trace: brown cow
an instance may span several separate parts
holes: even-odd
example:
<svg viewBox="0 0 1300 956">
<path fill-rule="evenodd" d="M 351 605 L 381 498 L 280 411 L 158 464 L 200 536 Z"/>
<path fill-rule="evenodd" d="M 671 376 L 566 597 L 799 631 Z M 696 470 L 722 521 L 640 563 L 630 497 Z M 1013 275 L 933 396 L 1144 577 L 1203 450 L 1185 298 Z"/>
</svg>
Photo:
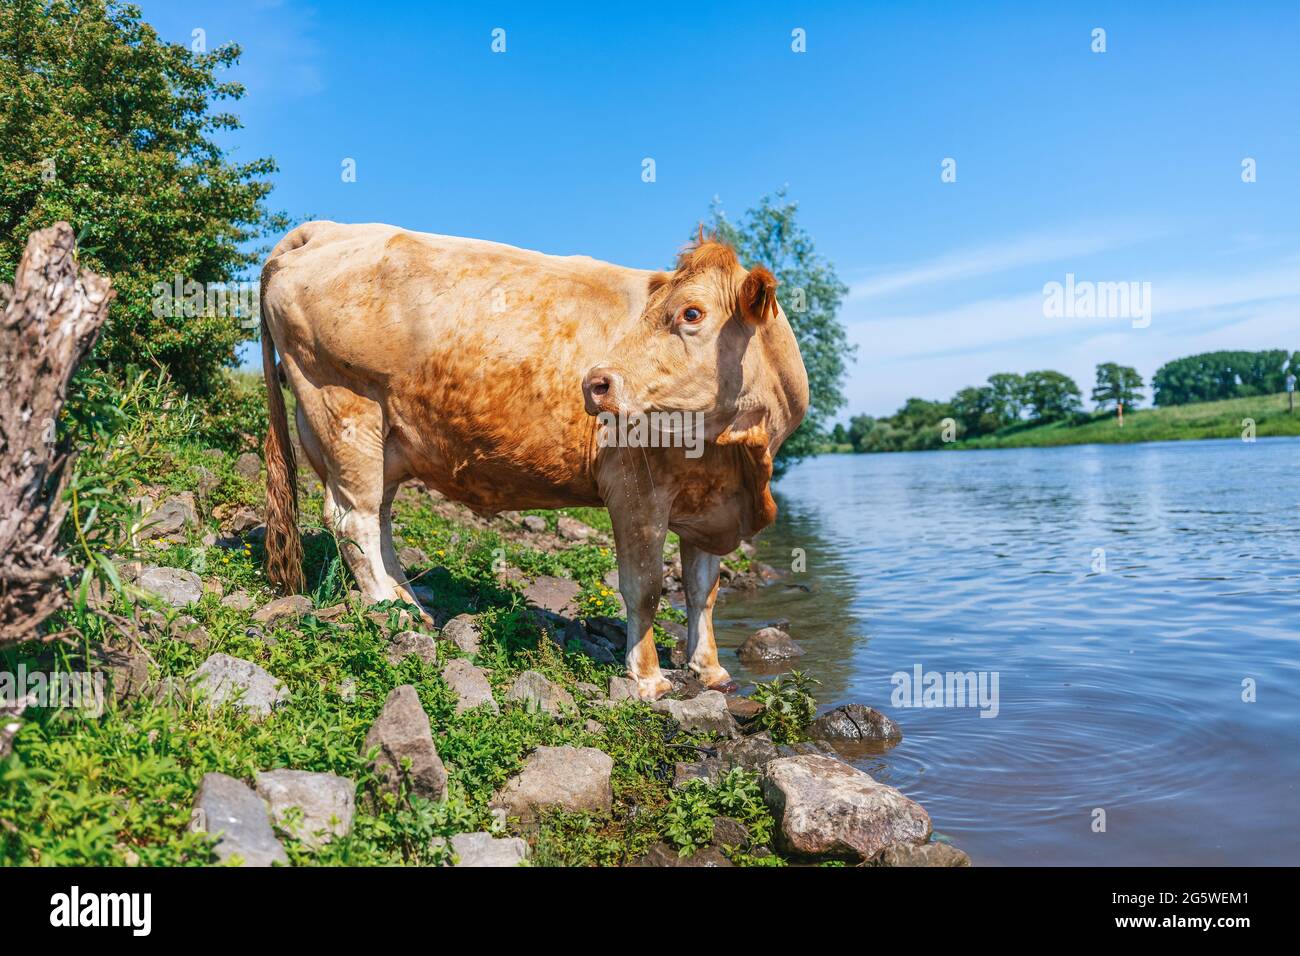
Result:
<svg viewBox="0 0 1300 956">
<path fill-rule="evenodd" d="M 311 222 L 294 229 L 275 247 L 262 272 L 262 342 L 272 426 L 266 440 L 268 577 L 287 591 L 303 587 L 294 463 L 274 352 L 296 397 L 299 440 L 325 488 L 325 516 L 361 589 L 371 598 L 416 602 L 392 544 L 391 507 L 398 485 L 414 478 L 486 516 L 501 510 L 606 505 L 612 518 L 621 588 L 628 610 L 627 669 L 643 699 L 654 699 L 670 688 L 658 665 L 651 627 L 661 594 L 662 552 L 668 529 L 679 534 L 689 620 L 689 665 L 708 686 L 734 687 L 717 657 L 711 619 L 721 558 L 774 520 L 776 508 L 769 491 L 773 454 L 805 416 L 809 385 L 794 335 L 775 297 L 775 278 L 761 266 L 745 271 L 729 246 L 701 239 L 669 273 L 629 269 L 582 257 L 557 257 L 483 241 L 411 232 L 389 226 Z"/>
</svg>

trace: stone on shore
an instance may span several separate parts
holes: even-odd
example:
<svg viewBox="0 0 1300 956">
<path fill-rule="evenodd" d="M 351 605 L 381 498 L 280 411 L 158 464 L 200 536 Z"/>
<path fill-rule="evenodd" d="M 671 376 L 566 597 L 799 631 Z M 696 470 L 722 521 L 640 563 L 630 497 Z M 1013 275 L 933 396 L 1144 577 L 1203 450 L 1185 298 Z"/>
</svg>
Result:
<svg viewBox="0 0 1300 956">
<path fill-rule="evenodd" d="M 548 679 L 539 672 L 530 670 L 518 675 L 506 696 L 506 701 L 521 703 L 528 712 L 541 711 L 557 717 L 567 713 L 576 713 L 577 709 L 574 699 L 564 688 Z"/>
<path fill-rule="evenodd" d="M 478 655 L 481 644 L 481 629 L 472 615 L 463 613 L 448 621 L 441 631 L 442 638 L 451 641 L 461 652 L 471 656 Z"/>
<path fill-rule="evenodd" d="M 143 568 L 139 573 L 135 582 L 138 587 L 160 601 L 173 607 L 180 608 L 199 601 L 203 595 L 203 583 L 198 575 L 190 571 L 176 568 L 151 566 Z"/>
<path fill-rule="evenodd" d="M 724 770 L 730 770 L 737 767 L 759 774 L 767 764 L 782 756 L 767 731 L 756 734 L 720 744 L 717 749 L 718 757 Z"/>
<path fill-rule="evenodd" d="M 705 733 L 714 733 L 728 738 L 738 736 L 739 732 L 735 722 L 728 711 L 725 695 L 717 691 L 705 691 L 690 700 L 662 699 L 650 703 L 650 707 L 657 712 L 668 714 L 683 730 Z"/>
<path fill-rule="evenodd" d="M 379 747 L 373 766 L 383 779 L 381 790 L 397 794 L 404 773 L 408 780 L 410 791 L 426 799 L 436 801 L 443 797 L 447 783 L 447 774 L 433 742 L 430 723 L 413 686 L 401 685 L 390 692 L 379 716 L 368 732 L 362 750 L 363 754 Z M 402 771 L 403 760 L 410 760 L 409 771 Z"/>
<path fill-rule="evenodd" d="M 345 837 L 350 833 L 355 811 L 355 785 L 353 781 L 333 774 L 286 769 L 257 773 L 255 780 L 257 793 L 267 804 L 274 822 L 280 829 L 291 833 L 310 849 L 319 849 L 336 837 Z"/>
<path fill-rule="evenodd" d="M 248 867 L 267 867 L 276 863 L 288 864 L 288 856 L 276 839 L 263 800 L 241 781 L 221 773 L 206 773 L 195 796 L 190 827 L 192 831 L 219 835 L 213 850 L 222 863 L 237 857 Z"/>
<path fill-rule="evenodd" d="M 903 737 L 900 726 L 887 716 L 875 709 L 858 704 L 850 704 L 834 709 L 811 723 L 809 731 L 814 738 L 829 740 L 897 740 Z"/>
<path fill-rule="evenodd" d="M 542 746 L 528 757 L 521 772 L 507 782 L 491 801 L 491 806 L 502 808 L 525 823 L 536 822 L 539 811 L 555 807 L 571 811 L 609 812 L 612 805 L 612 792 L 610 780 L 613 762 L 609 756 L 596 748 L 567 746 L 555 747 Z"/>
<path fill-rule="evenodd" d="M 456 860 L 449 865 L 456 867 L 496 868 L 501 867 L 515 867 L 528 858 L 529 848 L 527 841 L 517 837 L 496 837 L 487 832 L 457 834 L 450 838 L 450 848 Z"/>
<path fill-rule="evenodd" d="M 944 843 L 931 842 L 920 845 L 904 844 L 891 845 L 882 852 L 877 862 L 880 866 L 901 867 L 968 867 L 972 865 L 970 858 L 966 853 L 957 848 Z"/>
<path fill-rule="evenodd" d="M 931 820 L 923 808 L 894 788 L 879 783 L 870 776 L 846 764 L 823 756 L 812 755 L 781 758 L 767 763 L 761 784 L 766 802 L 777 820 L 776 845 L 792 856 L 817 859 L 844 859 L 870 861 L 891 844 L 924 844 L 931 832 Z"/>
<path fill-rule="evenodd" d="M 734 867 L 733 863 L 724 856 L 720 850 L 712 846 L 699 849 L 688 856 L 681 856 L 677 848 L 661 841 L 650 848 L 645 854 L 633 861 L 630 865 L 636 867 L 672 868 L 689 867 Z"/>
<path fill-rule="evenodd" d="M 493 713 L 499 713 L 499 706 L 493 697 L 491 687 L 485 672 L 463 658 L 457 658 L 448 663 L 441 673 L 442 678 L 457 695 L 458 699 L 455 713 L 459 714 L 476 707 L 485 706 Z"/>
<path fill-rule="evenodd" d="M 756 632 L 744 641 L 737 651 L 737 655 L 741 661 L 748 663 L 761 663 L 791 659 L 802 656 L 805 652 L 795 640 L 786 632 L 774 627 L 765 627 Z"/>
<path fill-rule="evenodd" d="M 204 696 L 209 709 L 216 709 L 228 703 L 257 717 L 264 717 L 290 697 L 289 689 L 281 681 L 256 664 L 221 652 L 209 657 L 190 677 L 190 684 L 195 692 Z"/>
</svg>

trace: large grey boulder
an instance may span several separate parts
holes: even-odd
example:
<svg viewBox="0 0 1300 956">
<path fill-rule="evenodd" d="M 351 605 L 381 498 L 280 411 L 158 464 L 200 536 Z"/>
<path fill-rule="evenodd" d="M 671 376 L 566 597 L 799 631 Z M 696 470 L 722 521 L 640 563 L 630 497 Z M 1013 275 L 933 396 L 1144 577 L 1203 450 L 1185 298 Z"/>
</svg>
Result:
<svg viewBox="0 0 1300 956">
<path fill-rule="evenodd" d="M 219 836 L 213 851 L 223 863 L 237 857 L 245 867 L 266 867 L 277 863 L 288 864 L 287 854 L 275 837 L 264 801 L 241 781 L 221 773 L 207 773 L 203 778 L 195 797 L 191 818 L 190 830 Z"/>
<path fill-rule="evenodd" d="M 491 687 L 485 672 L 463 658 L 457 658 L 448 663 L 442 672 L 442 678 L 457 695 L 458 699 L 456 710 L 458 714 L 476 707 L 485 706 L 493 713 L 499 713 L 499 706 L 493 697 Z"/>
<path fill-rule="evenodd" d="M 443 628 L 441 634 L 442 638 L 451 641 L 461 652 L 471 656 L 478 655 L 481 644 L 481 629 L 472 615 L 463 613 L 452 618 Z"/>
<path fill-rule="evenodd" d="M 829 740 L 899 740 L 903 736 L 900 726 L 887 716 L 875 709 L 858 704 L 850 704 L 835 709 L 818 718 L 810 725 L 809 732 L 815 738 Z"/>
<path fill-rule="evenodd" d="M 390 692 L 379 716 L 368 732 L 361 752 L 367 753 L 374 747 L 380 748 L 374 760 L 375 769 L 382 779 L 381 787 L 389 793 L 398 793 L 403 775 L 403 760 L 410 760 L 410 767 L 406 775 L 411 792 L 430 800 L 441 800 L 446 790 L 447 774 L 432 739 L 430 722 L 412 685 L 401 685 Z"/>
<path fill-rule="evenodd" d="M 751 772 L 759 773 L 772 761 L 782 756 L 767 731 L 756 734 L 725 742 L 718 746 L 717 753 L 723 769 L 728 770 L 738 767 Z"/>
<path fill-rule="evenodd" d="M 170 606 L 180 608 L 199 601 L 204 594 L 202 579 L 194 572 L 176 568 L 151 566 L 142 569 L 136 579 L 136 585 L 154 598 Z"/>
<path fill-rule="evenodd" d="M 805 653 L 801 646 L 786 632 L 774 627 L 765 627 L 756 632 L 744 641 L 737 651 L 737 655 L 741 661 L 748 663 L 762 663 L 797 658 Z"/>
<path fill-rule="evenodd" d="M 257 793 L 268 805 L 275 825 L 292 834 L 310 849 L 318 849 L 337 837 L 345 837 L 350 833 L 355 812 L 355 785 L 353 781 L 333 774 L 286 769 L 257 773 L 255 780 Z"/>
<path fill-rule="evenodd" d="M 517 837 L 498 838 L 487 832 L 457 834 L 450 839 L 450 847 L 455 859 L 451 865 L 455 867 L 514 867 L 526 860 L 530 852 L 527 841 Z"/>
<path fill-rule="evenodd" d="M 612 805 L 611 772 L 614 761 L 599 749 L 587 747 L 550 747 L 542 746 L 528 757 L 521 772 L 509 780 L 493 798 L 489 805 L 500 808 L 525 823 L 535 822 L 540 811 L 554 807 L 575 811 L 609 812 Z"/>
<path fill-rule="evenodd" d="M 506 696 L 507 701 L 520 703 L 529 712 L 541 711 L 557 717 L 567 713 L 576 713 L 577 708 L 573 698 L 563 687 L 549 680 L 539 672 L 529 670 L 518 675 Z"/>
<path fill-rule="evenodd" d="M 178 535 L 186 528 L 197 524 L 197 513 L 194 493 L 186 492 L 181 494 L 171 496 L 150 509 L 145 498 L 142 519 L 137 527 L 139 537 L 147 540 L 165 538 Z"/>
<path fill-rule="evenodd" d="M 894 788 L 882 784 L 847 764 L 817 754 L 776 759 L 766 765 L 761 785 L 767 803 L 777 821 L 776 846 L 796 857 L 871 860 L 890 844 L 924 844 L 931 832 L 931 822 L 926 810 Z"/>
<path fill-rule="evenodd" d="M 707 690 L 688 700 L 662 699 L 650 703 L 650 707 L 657 712 L 668 714 L 683 730 L 704 733 L 714 733 L 728 738 L 740 735 L 738 728 L 727 707 L 726 696 L 718 691 Z"/>
<path fill-rule="evenodd" d="M 254 663 L 219 652 L 209 657 L 190 677 L 191 686 L 196 693 L 203 696 L 211 710 L 229 703 L 258 717 L 264 717 L 290 697 L 289 689 L 282 682 Z"/>
</svg>

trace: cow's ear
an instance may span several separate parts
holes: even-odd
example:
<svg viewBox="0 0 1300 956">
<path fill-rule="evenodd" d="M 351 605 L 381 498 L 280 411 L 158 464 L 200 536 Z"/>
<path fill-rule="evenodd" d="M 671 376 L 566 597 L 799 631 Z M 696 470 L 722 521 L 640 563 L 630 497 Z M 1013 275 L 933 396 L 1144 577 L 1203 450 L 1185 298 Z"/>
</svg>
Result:
<svg viewBox="0 0 1300 956">
<path fill-rule="evenodd" d="M 761 324 L 777 314 L 777 302 L 776 295 L 777 281 L 770 271 L 760 265 L 750 270 L 741 286 L 741 312 L 746 321 L 756 325 Z"/>
<path fill-rule="evenodd" d="M 647 292 L 651 296 L 668 284 L 672 277 L 669 273 L 663 272 L 656 272 L 649 277 L 647 285 Z"/>
</svg>

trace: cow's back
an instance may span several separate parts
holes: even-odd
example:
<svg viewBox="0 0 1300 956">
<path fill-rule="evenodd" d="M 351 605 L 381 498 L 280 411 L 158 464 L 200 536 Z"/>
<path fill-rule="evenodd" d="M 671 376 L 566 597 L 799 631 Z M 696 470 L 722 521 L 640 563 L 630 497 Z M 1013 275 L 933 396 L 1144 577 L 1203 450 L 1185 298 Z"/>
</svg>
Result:
<svg viewBox="0 0 1300 956">
<path fill-rule="evenodd" d="M 644 307 L 649 272 L 623 268 L 584 257 L 556 257 L 487 241 L 409 232 L 388 225 L 311 222 L 294 229 L 275 247 L 262 273 L 264 316 L 294 381 L 340 384 L 380 401 L 412 472 L 445 493 L 480 508 L 544 506 L 591 499 L 596 490 L 589 471 L 593 422 L 583 410 L 580 382 L 585 370 L 598 363 Z"/>
</svg>

